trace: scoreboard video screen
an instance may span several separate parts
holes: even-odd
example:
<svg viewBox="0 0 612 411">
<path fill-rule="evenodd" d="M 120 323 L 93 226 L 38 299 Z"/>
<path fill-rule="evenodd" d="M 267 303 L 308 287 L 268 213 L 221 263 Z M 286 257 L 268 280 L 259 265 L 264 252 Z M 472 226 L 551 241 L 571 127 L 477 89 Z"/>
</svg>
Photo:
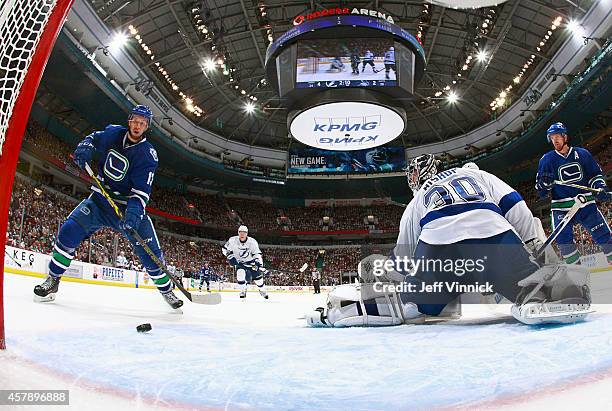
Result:
<svg viewBox="0 0 612 411">
<path fill-rule="evenodd" d="M 388 87 L 397 85 L 397 77 L 395 60 L 396 52 L 393 39 L 389 38 L 350 38 L 328 39 L 312 39 L 299 41 L 297 47 L 296 81 L 295 88 L 333 88 L 356 87 Z"/>
<path fill-rule="evenodd" d="M 369 149 L 352 151 L 333 151 L 307 147 L 292 147 L 289 152 L 289 165 L 287 170 L 288 174 L 325 174 L 342 173 L 350 174 L 400 172 L 406 165 L 405 148 L 396 146 L 386 146 Z"/>
</svg>

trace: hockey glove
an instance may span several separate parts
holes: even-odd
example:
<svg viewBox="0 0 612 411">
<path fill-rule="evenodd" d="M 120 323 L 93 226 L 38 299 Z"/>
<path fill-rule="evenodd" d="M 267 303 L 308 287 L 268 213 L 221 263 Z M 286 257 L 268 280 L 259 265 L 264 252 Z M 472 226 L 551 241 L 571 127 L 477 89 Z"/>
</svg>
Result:
<svg viewBox="0 0 612 411">
<path fill-rule="evenodd" d="M 74 162 L 82 169 L 84 169 L 87 162 L 91 161 L 95 148 L 92 137 L 88 136 L 79 143 L 74 153 Z"/>
<path fill-rule="evenodd" d="M 235 257 L 231 257 L 226 260 L 230 263 L 229 264 L 235 267 L 238 266 L 238 262 Z"/>
<path fill-rule="evenodd" d="M 596 197 L 598 201 L 605 202 L 612 201 L 612 194 L 608 191 L 607 187 L 602 187 L 600 191 L 597 193 Z"/>
<path fill-rule="evenodd" d="M 133 230 L 137 230 L 141 223 L 144 215 L 137 210 L 133 208 L 128 207 L 125 212 L 124 219 L 120 223 L 120 227 L 124 230 L 128 232 Z"/>
<path fill-rule="evenodd" d="M 545 198 L 548 194 L 552 187 L 554 180 L 554 176 L 549 173 L 542 173 L 537 176 L 536 183 L 535 187 L 538 193 L 541 198 Z"/>
<path fill-rule="evenodd" d="M 612 194 L 608 188 L 608 186 L 604 183 L 600 181 L 597 181 L 594 188 L 598 188 L 600 190 L 599 191 L 595 196 L 599 201 L 604 202 L 612 200 Z"/>
</svg>

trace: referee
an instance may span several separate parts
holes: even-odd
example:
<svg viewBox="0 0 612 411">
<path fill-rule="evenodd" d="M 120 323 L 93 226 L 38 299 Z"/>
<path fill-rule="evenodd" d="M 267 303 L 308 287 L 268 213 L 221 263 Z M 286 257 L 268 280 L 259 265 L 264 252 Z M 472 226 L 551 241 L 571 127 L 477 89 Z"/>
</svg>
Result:
<svg viewBox="0 0 612 411">
<path fill-rule="evenodd" d="M 321 275 L 317 268 L 312 269 L 312 279 L 314 290 L 314 294 L 320 294 L 320 285 Z"/>
</svg>

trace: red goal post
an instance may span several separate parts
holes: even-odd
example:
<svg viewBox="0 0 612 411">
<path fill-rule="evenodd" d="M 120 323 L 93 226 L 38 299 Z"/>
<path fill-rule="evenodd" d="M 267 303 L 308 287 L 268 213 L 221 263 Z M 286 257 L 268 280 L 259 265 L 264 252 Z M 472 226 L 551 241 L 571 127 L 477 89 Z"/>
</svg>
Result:
<svg viewBox="0 0 612 411">
<path fill-rule="evenodd" d="M 74 0 L 0 0 L 0 217 L 0 244 L 4 252 L 6 243 L 6 235 L 10 202 L 16 166 L 26 125 L 34 98 L 51 51 L 69 10 Z M 0 349 L 5 349 L 4 308 L 3 295 L 4 281 L 4 253 L 0 265 Z"/>
</svg>

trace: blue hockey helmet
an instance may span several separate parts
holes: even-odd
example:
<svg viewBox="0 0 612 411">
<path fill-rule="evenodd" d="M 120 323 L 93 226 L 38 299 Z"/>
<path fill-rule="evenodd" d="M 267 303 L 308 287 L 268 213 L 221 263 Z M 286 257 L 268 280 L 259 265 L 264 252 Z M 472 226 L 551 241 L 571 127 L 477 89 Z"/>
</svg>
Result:
<svg viewBox="0 0 612 411">
<path fill-rule="evenodd" d="M 567 136 L 567 130 L 566 126 L 562 123 L 558 122 L 553 124 L 547 129 L 547 140 L 550 144 L 551 141 L 550 136 L 555 134 L 559 134 Z"/>
<path fill-rule="evenodd" d="M 134 115 L 138 115 L 146 118 L 149 126 L 150 126 L 153 116 L 153 114 L 151 110 L 148 106 L 144 105 L 135 105 L 137 106 L 133 107 L 128 118 L 128 121 L 132 119 Z"/>
</svg>

